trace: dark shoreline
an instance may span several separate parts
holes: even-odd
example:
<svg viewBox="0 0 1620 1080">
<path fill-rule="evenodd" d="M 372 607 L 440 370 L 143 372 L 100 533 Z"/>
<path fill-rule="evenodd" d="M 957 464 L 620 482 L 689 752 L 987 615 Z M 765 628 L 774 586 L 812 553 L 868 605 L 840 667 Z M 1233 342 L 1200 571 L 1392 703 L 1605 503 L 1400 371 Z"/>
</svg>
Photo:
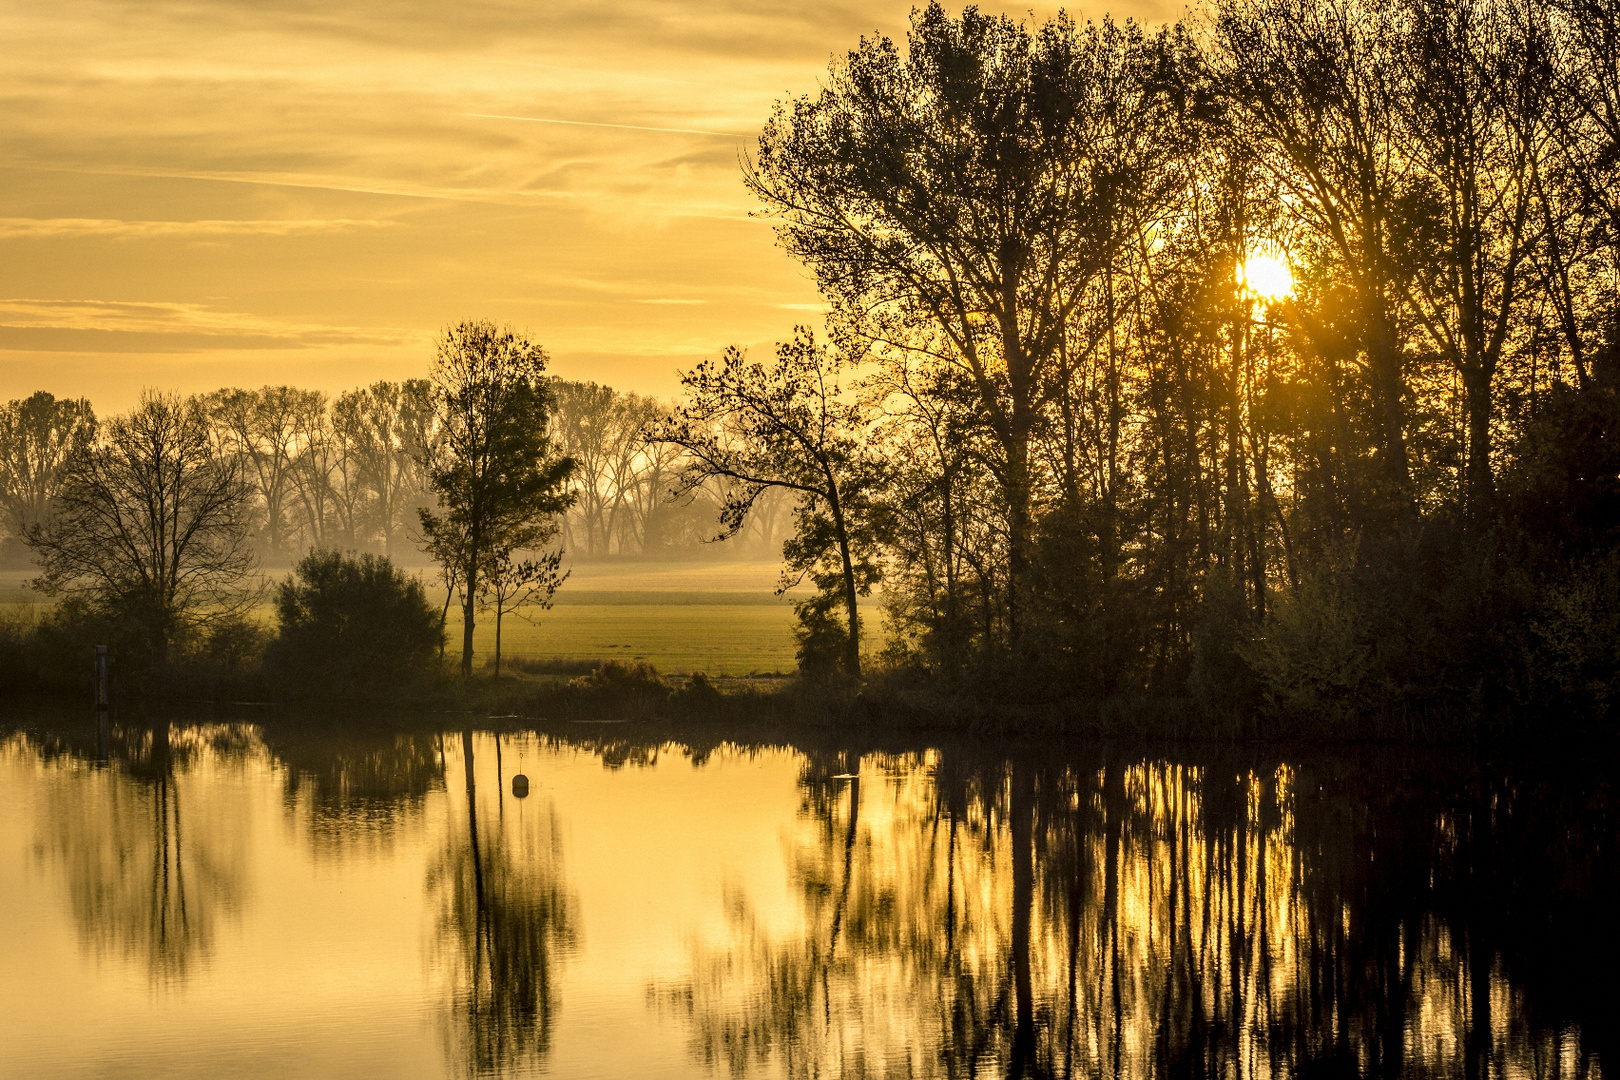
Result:
<svg viewBox="0 0 1620 1080">
<path fill-rule="evenodd" d="M 881 684 L 860 689 L 811 684 L 789 676 L 717 677 L 712 690 L 696 696 L 676 677 L 648 686 L 581 688 L 576 681 L 477 677 L 470 687 L 450 678 L 398 699 L 330 701 L 255 699 L 247 696 L 116 698 L 108 716 L 114 725 L 243 723 L 283 729 L 349 733 L 462 729 L 503 733 L 530 732 L 578 740 L 598 734 L 645 742 L 682 742 L 684 736 L 743 745 L 851 746 L 895 753 L 952 744 L 1017 753 L 1026 748 L 1050 752 L 1102 746 L 1113 752 L 1288 755 L 1388 755 L 1432 750 L 1490 757 L 1503 753 L 1538 761 L 1576 752 L 1599 759 L 1613 757 L 1610 738 L 1596 725 L 1530 711 L 1510 722 L 1470 722 L 1457 715 L 1418 726 L 1368 716 L 1363 732 L 1311 730 L 1308 723 L 1258 713 L 1242 718 L 1212 716 L 1189 699 L 1058 703 L 1036 710 L 1020 704 L 998 707 L 984 700 L 962 696 L 940 710 L 938 694 L 922 704 Z M 84 694 L 57 692 L 9 695 L 0 707 L 0 724 L 6 728 L 93 725 L 96 711 Z"/>
</svg>

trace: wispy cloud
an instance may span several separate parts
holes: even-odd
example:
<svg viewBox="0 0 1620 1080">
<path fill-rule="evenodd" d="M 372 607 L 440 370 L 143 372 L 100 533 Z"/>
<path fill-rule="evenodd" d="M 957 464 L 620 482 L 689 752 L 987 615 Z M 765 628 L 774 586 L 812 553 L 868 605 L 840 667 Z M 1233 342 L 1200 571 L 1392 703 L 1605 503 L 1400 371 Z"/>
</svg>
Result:
<svg viewBox="0 0 1620 1080">
<path fill-rule="evenodd" d="M 349 344 L 397 346 L 414 342 L 423 335 L 418 331 L 381 327 L 347 327 L 291 322 L 191 303 L 7 298 L 0 300 L 0 350 L 84 351 L 168 353 L 224 349 L 294 349 Z"/>
<path fill-rule="evenodd" d="M 685 134 L 731 138 L 749 138 L 749 136 L 739 133 L 687 128 L 635 125 L 558 119 L 496 114 L 466 113 L 471 117 L 545 124 L 651 132 Z"/>
<path fill-rule="evenodd" d="M 708 301 L 700 299 L 685 299 L 655 298 L 653 299 L 641 299 L 634 302 L 651 305 L 705 305 Z"/>
<path fill-rule="evenodd" d="M 137 220 L 90 218 L 42 218 L 4 217 L 0 220 L 0 238 L 50 238 L 92 236 L 126 239 L 161 237 L 209 237 L 247 235 L 280 237 L 345 232 L 357 230 L 390 227 L 395 222 L 375 219 L 322 219 L 274 220 L 206 219 L 188 221 L 170 220 Z"/>
</svg>

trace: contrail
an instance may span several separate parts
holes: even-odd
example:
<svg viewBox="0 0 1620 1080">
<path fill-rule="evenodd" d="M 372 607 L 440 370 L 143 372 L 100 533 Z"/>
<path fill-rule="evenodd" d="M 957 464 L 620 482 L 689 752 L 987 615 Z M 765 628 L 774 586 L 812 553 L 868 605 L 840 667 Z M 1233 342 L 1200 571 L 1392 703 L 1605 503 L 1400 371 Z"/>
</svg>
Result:
<svg viewBox="0 0 1620 1080">
<path fill-rule="evenodd" d="M 617 124 L 505 115 L 469 113 L 464 115 L 480 118 L 498 119 L 572 126 L 587 126 L 614 129 L 688 134 L 734 138 L 745 138 L 749 136 L 733 133 L 704 130 Z"/>
</svg>

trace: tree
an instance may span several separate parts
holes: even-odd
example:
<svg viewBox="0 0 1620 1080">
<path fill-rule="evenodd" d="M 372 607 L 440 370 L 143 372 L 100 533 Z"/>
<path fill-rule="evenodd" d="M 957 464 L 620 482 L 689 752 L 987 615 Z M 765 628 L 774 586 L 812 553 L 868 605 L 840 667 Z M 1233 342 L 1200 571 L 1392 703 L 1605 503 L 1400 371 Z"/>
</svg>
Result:
<svg viewBox="0 0 1620 1080">
<path fill-rule="evenodd" d="M 472 675 L 474 625 L 481 594 L 481 576 L 497 549 L 526 547 L 525 541 L 571 504 L 573 496 L 563 489 L 573 470 L 573 460 L 556 454 L 550 435 L 552 400 L 544 375 L 547 358 L 543 350 L 514 332 L 487 321 L 467 321 L 447 329 L 440 341 L 430 378 L 438 433 L 425 467 L 440 508 L 418 512 L 427 549 L 438 558 L 456 561 L 463 602 L 462 675 Z"/>
<path fill-rule="evenodd" d="M 1412 307 L 1436 349 L 1460 374 L 1467 413 L 1466 508 L 1476 523 L 1484 521 L 1494 499 L 1491 436 L 1496 375 L 1515 327 L 1514 312 L 1528 290 L 1531 252 L 1543 241 L 1533 208 L 1535 168 L 1545 134 L 1542 117 L 1550 101 L 1551 73 L 1540 37 L 1496 0 L 1411 0 L 1402 56 L 1405 79 L 1400 96 L 1404 152 L 1421 178 L 1432 215 L 1428 256 L 1421 260 L 1411 288 Z"/>
<path fill-rule="evenodd" d="M 614 445 L 620 440 L 618 396 L 612 388 L 592 382 L 584 383 L 554 380 L 551 387 L 555 402 L 555 436 L 575 464 L 576 508 L 582 529 L 584 550 L 591 555 L 609 553 L 611 541 L 608 529 L 608 506 L 613 500 L 609 472 Z"/>
<path fill-rule="evenodd" d="M 495 609 L 495 652 L 494 675 L 499 679 L 501 672 L 503 616 L 509 613 L 520 614 L 527 607 L 551 608 L 554 595 L 570 574 L 560 569 L 563 552 L 559 549 L 521 560 L 515 558 L 517 551 L 504 546 L 495 550 L 482 576 L 485 602 Z"/>
<path fill-rule="evenodd" d="M 779 221 L 779 242 L 808 265 L 840 315 L 885 341 L 901 326 L 923 324 L 937 328 L 949 346 L 943 357 L 968 371 L 1002 454 L 997 470 L 1008 512 L 1008 623 L 1015 639 L 1034 530 L 1037 476 L 1029 455 L 1043 397 L 1073 311 L 1123 239 L 1119 218 L 1130 206 L 1158 198 L 1165 160 L 1178 151 L 1175 133 L 1188 128 L 1172 71 L 1192 46 L 1184 34 L 1165 32 L 1152 40 L 1133 24 L 1076 26 L 1062 15 L 1033 30 L 1006 17 L 985 15 L 970 7 L 955 21 L 935 1 L 913 15 L 906 58 L 887 38 L 867 39 L 831 72 L 821 94 L 778 106 L 759 141 L 757 160 L 745 170 L 745 182 Z"/>
<path fill-rule="evenodd" d="M 686 396 L 673 415 L 649 429 L 649 440 L 683 446 L 689 456 L 678 477 L 677 497 L 713 480 L 732 481 L 721 509 L 722 538 L 738 533 L 763 492 L 783 488 L 799 495 L 799 532 L 784 548 L 791 570 L 837 582 L 847 617 L 842 644 L 844 669 L 854 678 L 860 675 L 858 597 L 869 590 L 876 568 L 856 550 L 863 522 L 857 519 L 870 476 L 861 441 L 866 426 L 861 408 L 841 395 L 838 376 L 847 364 L 837 353 L 816 345 L 812 332 L 800 326 L 792 342 L 779 344 L 772 365 L 750 364 L 740 350 L 730 347 L 718 364 L 706 360 L 681 377 Z M 825 607 L 809 600 L 800 612 L 807 633 L 815 634 Z M 835 561 L 833 573 L 819 577 L 815 567 L 829 554 Z"/>
<path fill-rule="evenodd" d="M 1220 0 L 1216 22 L 1221 47 L 1215 58 L 1226 96 L 1260 159 L 1287 195 L 1292 210 L 1332 268 L 1350 287 L 1360 314 L 1359 342 L 1367 385 L 1376 403 L 1381 468 L 1385 488 L 1400 514 L 1410 514 L 1414 506 L 1407 443 L 1405 356 L 1401 318 L 1422 201 L 1409 157 L 1399 152 L 1401 79 L 1397 20 L 1387 7 L 1362 0 Z"/>
<path fill-rule="evenodd" d="M 300 447 L 298 413 L 308 408 L 307 399 L 317 392 L 299 390 L 289 386 L 266 386 L 258 390 L 223 389 L 209 396 L 210 413 L 225 446 L 240 459 L 244 478 L 250 482 L 260 502 L 264 520 L 266 549 L 272 556 L 281 556 L 286 550 L 290 498 L 293 492 L 293 471 Z"/>
<path fill-rule="evenodd" d="M 162 665 L 172 644 L 189 630 L 239 614 L 252 600 L 244 583 L 254 563 L 249 547 L 248 493 L 237 458 L 218 453 L 201 401 L 145 390 L 135 411 L 113 418 L 98 435 L 70 459 L 48 520 L 29 527 L 25 537 L 44 570 L 36 585 L 49 594 L 85 598 L 114 619 Z"/>
<path fill-rule="evenodd" d="M 12 401 L 0 407 L 0 518 L 13 537 L 22 538 L 29 527 L 44 520 L 51 499 L 57 492 L 69 460 L 95 437 L 95 417 L 89 402 L 83 399 L 57 399 L 49 392 L 39 391 L 27 398 Z"/>
<path fill-rule="evenodd" d="M 425 380 L 418 379 L 395 383 L 380 381 L 339 396 L 332 410 L 334 429 L 345 442 L 354 461 L 357 485 L 364 491 L 371 526 L 381 536 L 383 553 L 393 557 L 396 537 L 413 504 L 423 493 L 424 483 L 418 463 L 431 440 L 432 414 L 430 386 Z"/>
<path fill-rule="evenodd" d="M 275 592 L 279 633 L 268 649 L 267 666 L 281 674 L 286 691 L 300 695 L 374 695 L 396 690 L 426 669 L 443 640 L 443 627 L 420 582 L 402 573 L 388 558 L 365 553 L 354 557 L 334 551 L 314 551 L 303 558 Z"/>
</svg>

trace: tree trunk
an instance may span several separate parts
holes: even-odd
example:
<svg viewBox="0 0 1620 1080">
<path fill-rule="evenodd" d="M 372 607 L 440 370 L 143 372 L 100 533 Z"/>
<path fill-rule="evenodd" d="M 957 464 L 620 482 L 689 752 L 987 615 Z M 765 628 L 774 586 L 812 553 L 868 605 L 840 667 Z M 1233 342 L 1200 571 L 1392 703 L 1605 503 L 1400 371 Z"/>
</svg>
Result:
<svg viewBox="0 0 1620 1080">
<path fill-rule="evenodd" d="M 1373 366 L 1373 386 L 1382 428 L 1383 456 L 1383 472 L 1402 519 L 1407 520 L 1415 516 L 1408 456 L 1404 436 L 1404 381 L 1401 370 L 1403 359 L 1388 315 L 1379 304 L 1371 314 L 1373 339 L 1370 358 Z"/>
<path fill-rule="evenodd" d="M 1490 441 L 1492 370 L 1481 362 L 1462 370 L 1466 398 L 1468 426 L 1468 448 L 1466 466 L 1466 511 L 1471 524 L 1477 527 L 1487 521 L 1494 498 L 1494 483 L 1492 474 Z"/>
<path fill-rule="evenodd" d="M 1028 428 L 1016 423 L 1008 447 L 1006 494 L 1008 504 L 1008 543 L 1007 623 L 1009 641 L 1015 646 L 1019 643 L 1023 630 L 1022 601 L 1029 574 L 1029 551 L 1032 527 L 1030 503 L 1031 499 L 1028 462 L 1029 450 Z"/>
<path fill-rule="evenodd" d="M 501 604 L 497 602 L 496 615 L 494 667 L 494 677 L 498 680 L 501 675 L 501 635 L 504 610 Z"/>
<path fill-rule="evenodd" d="M 842 506 L 838 497 L 838 490 L 829 467 L 826 471 L 828 481 L 829 505 L 833 518 L 841 558 L 848 626 L 845 663 L 851 678 L 860 679 L 861 673 L 859 638 L 858 597 L 846 524 Z"/>
<path fill-rule="evenodd" d="M 441 665 L 444 657 L 446 647 L 448 611 L 454 597 L 455 583 L 453 579 L 448 585 L 446 599 L 441 610 L 440 627 L 440 650 L 439 650 Z"/>
<path fill-rule="evenodd" d="M 475 622 L 476 588 L 476 568 L 469 559 L 466 577 L 463 605 L 463 649 L 461 665 L 461 672 L 464 678 L 470 678 L 473 670 L 473 646 Z"/>
</svg>

